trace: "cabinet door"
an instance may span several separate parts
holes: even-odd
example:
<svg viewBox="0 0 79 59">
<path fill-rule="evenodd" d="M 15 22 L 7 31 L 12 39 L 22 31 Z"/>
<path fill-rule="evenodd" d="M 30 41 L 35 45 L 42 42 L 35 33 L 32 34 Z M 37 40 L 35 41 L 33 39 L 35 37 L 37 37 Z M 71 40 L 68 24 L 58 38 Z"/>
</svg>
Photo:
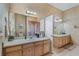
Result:
<svg viewBox="0 0 79 59">
<path fill-rule="evenodd" d="M 23 56 L 34 56 L 34 48 L 30 47 L 29 48 L 23 49 Z"/>
<path fill-rule="evenodd" d="M 44 41 L 44 54 L 48 53 L 50 50 L 49 51 L 50 44 L 49 46 L 49 41 L 47 40 L 48 41 Z"/>
<path fill-rule="evenodd" d="M 67 40 L 67 44 L 70 43 L 71 43 L 71 36 L 68 36 L 66 40 Z"/>
<path fill-rule="evenodd" d="M 39 45 L 35 47 L 35 56 L 42 56 L 43 54 L 43 45 Z"/>
<path fill-rule="evenodd" d="M 53 44 L 54 47 L 57 48 L 58 48 L 60 44 L 59 45 L 60 39 L 59 41 L 60 37 L 59 39 L 56 37 L 54 37 Z"/>
<path fill-rule="evenodd" d="M 62 36 L 64 37 L 60 37 L 60 41 L 61 45 L 58 47 L 60 48 L 66 45 L 66 38 L 67 40 L 66 36 Z"/>
<path fill-rule="evenodd" d="M 23 46 L 23 56 L 34 56 L 34 47 L 33 43 L 28 44 L 24 45 Z"/>
<path fill-rule="evenodd" d="M 39 41 L 41 42 L 35 42 L 35 56 L 39 56 L 43 55 L 43 41 Z"/>
<path fill-rule="evenodd" d="M 18 51 L 14 51 L 6 53 L 6 56 L 22 56 L 22 51 L 20 50 L 16 50 Z"/>
</svg>

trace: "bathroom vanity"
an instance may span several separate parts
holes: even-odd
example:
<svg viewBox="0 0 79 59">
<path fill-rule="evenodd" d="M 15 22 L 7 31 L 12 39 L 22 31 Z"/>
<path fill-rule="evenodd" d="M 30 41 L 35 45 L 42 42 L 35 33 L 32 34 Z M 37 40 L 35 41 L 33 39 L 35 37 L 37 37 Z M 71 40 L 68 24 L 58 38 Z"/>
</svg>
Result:
<svg viewBox="0 0 79 59">
<path fill-rule="evenodd" d="M 63 34 L 61 35 L 54 35 L 53 38 L 53 46 L 56 48 L 60 48 L 65 46 L 71 43 L 72 43 L 71 36 L 68 34 Z"/>
<path fill-rule="evenodd" d="M 24 39 L 16 40 L 8 42 L 4 42 L 3 47 L 3 55 L 6 56 L 41 56 L 46 54 L 50 52 L 50 38 L 44 37 L 45 38 L 41 38 L 29 39 L 31 40 L 27 39 Z M 18 42 L 18 43 L 17 44 L 17 42 Z"/>
<path fill-rule="evenodd" d="M 50 38 L 47 37 L 50 37 L 53 33 L 53 15 L 47 17 L 43 19 L 42 20 L 41 22 L 40 19 L 42 18 L 26 15 L 25 15 L 17 13 L 10 12 L 10 18 L 9 16 L 10 20 L 9 18 L 10 24 L 8 21 L 9 27 L 9 31 L 8 30 L 6 34 L 9 32 L 9 33 L 10 34 L 5 37 L 8 38 L 3 41 L 2 51 L 3 49 L 2 54 L 4 56 L 41 56 L 46 54 L 50 52 L 51 50 L 51 49 L 50 45 L 51 47 Z"/>
<path fill-rule="evenodd" d="M 60 19 L 55 19 L 54 24 L 54 29 L 53 42 L 53 46 L 56 48 L 61 48 L 71 43 L 72 43 L 71 34 L 71 29 L 68 23 L 67 25 L 62 18 L 58 18 Z"/>
</svg>

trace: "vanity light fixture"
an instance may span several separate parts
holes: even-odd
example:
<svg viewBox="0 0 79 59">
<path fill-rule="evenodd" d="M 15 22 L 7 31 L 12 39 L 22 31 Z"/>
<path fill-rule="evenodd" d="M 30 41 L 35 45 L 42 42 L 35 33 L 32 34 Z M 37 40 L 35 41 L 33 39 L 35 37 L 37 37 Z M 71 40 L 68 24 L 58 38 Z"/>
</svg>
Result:
<svg viewBox="0 0 79 59">
<path fill-rule="evenodd" d="M 38 14 L 36 12 L 27 10 L 26 13 L 27 14 L 34 15 Z"/>
<path fill-rule="evenodd" d="M 56 19 L 53 21 L 58 22 L 62 22 L 62 19 Z"/>
</svg>

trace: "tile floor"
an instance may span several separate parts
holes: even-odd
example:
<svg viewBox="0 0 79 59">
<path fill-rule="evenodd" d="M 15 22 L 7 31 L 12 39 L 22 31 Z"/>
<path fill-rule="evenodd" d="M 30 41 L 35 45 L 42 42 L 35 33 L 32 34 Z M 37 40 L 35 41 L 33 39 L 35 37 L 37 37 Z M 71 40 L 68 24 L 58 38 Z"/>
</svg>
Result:
<svg viewBox="0 0 79 59">
<path fill-rule="evenodd" d="M 55 49 L 55 47 L 52 52 L 54 53 L 47 55 L 50 56 L 79 56 L 79 45 L 73 45 L 59 49 Z"/>
</svg>

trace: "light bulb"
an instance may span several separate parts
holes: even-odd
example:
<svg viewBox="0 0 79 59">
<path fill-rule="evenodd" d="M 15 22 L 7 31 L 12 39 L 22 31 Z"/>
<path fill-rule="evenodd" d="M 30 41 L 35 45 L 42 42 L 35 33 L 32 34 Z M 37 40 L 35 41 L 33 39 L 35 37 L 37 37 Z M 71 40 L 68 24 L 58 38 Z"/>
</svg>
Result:
<svg viewBox="0 0 79 59">
<path fill-rule="evenodd" d="M 28 11 L 27 9 L 27 13 L 30 13 L 29 9 Z"/>
<path fill-rule="evenodd" d="M 34 12 L 33 14 L 36 15 L 38 13 Z"/>
</svg>

